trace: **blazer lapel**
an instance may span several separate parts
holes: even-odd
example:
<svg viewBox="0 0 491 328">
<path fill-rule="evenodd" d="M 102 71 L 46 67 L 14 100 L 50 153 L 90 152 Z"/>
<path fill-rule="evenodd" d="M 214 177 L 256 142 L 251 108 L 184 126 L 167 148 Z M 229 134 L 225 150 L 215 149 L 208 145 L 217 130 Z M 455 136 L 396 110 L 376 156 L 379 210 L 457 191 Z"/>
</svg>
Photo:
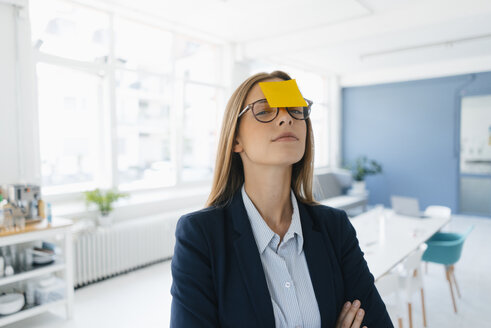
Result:
<svg viewBox="0 0 491 328">
<path fill-rule="evenodd" d="M 333 327 L 337 319 L 337 313 L 332 313 L 333 309 L 337 309 L 335 295 L 335 287 L 333 281 L 333 270 L 322 234 L 317 228 L 313 217 L 311 217 L 304 204 L 298 202 L 299 209 L 302 226 L 302 232 L 304 236 L 304 242 L 303 247 L 310 275 L 321 317 L 322 327 Z"/>
<path fill-rule="evenodd" d="M 232 220 L 234 228 L 238 233 L 237 237 L 235 238 L 234 245 L 235 250 L 238 260 L 241 273 L 247 287 L 248 292 L 259 322 L 265 327 L 274 327 L 275 323 L 273 308 L 270 295 L 260 257 L 249 220 L 243 202 L 240 190 L 235 194 L 231 204 L 227 208 L 228 215 Z"/>
</svg>

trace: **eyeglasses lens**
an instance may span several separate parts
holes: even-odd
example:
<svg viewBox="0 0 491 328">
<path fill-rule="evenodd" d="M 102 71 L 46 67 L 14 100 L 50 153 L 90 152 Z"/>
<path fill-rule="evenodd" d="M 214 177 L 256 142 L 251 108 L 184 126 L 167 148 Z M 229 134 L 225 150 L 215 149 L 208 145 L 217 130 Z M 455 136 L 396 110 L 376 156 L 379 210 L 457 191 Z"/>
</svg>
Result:
<svg viewBox="0 0 491 328">
<path fill-rule="evenodd" d="M 253 109 L 255 117 L 259 120 L 262 121 L 266 122 L 271 120 L 275 117 L 277 109 L 275 108 L 270 107 L 268 103 L 265 101 L 261 101 L 254 104 L 254 108 Z"/>
<path fill-rule="evenodd" d="M 273 120 L 275 118 L 277 111 L 277 107 L 270 107 L 267 101 L 261 101 L 254 104 L 253 111 L 256 118 L 261 121 L 266 122 Z M 309 117 L 310 111 L 310 107 L 288 107 L 287 109 L 290 115 L 296 119 L 303 120 Z"/>
</svg>

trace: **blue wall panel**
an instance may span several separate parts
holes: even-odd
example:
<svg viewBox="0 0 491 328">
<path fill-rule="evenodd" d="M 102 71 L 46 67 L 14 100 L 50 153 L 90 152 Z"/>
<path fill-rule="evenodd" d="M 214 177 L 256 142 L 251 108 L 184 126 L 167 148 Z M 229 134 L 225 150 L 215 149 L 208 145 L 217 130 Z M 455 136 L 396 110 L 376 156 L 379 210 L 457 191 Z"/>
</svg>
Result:
<svg viewBox="0 0 491 328">
<path fill-rule="evenodd" d="M 380 162 L 384 170 L 383 175 L 371 176 L 366 179 L 370 195 L 369 203 L 390 206 L 390 195 L 398 195 L 416 197 L 420 200 L 420 208 L 435 204 L 449 206 L 455 212 L 458 206 L 459 158 L 460 95 L 490 93 L 491 83 L 491 72 L 405 82 L 346 88 L 342 90 L 343 107 L 342 148 L 344 163 L 352 162 L 358 155 L 365 155 Z"/>
</svg>

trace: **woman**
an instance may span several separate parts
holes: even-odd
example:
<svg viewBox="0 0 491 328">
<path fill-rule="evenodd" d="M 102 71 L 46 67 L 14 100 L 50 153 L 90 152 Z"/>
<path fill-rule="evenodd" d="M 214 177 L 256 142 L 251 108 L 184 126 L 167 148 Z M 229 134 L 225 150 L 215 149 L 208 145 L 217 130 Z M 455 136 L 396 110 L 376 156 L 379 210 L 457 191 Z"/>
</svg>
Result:
<svg viewBox="0 0 491 328">
<path fill-rule="evenodd" d="M 364 325 L 371 328 L 393 327 L 359 247 L 355 232 L 344 211 L 320 205 L 313 199 L 312 192 L 314 144 L 311 123 L 309 118 L 311 101 L 307 107 L 287 108 L 270 108 L 258 83 L 291 80 L 285 72 L 277 71 L 270 74 L 262 73 L 250 77 L 239 86 L 228 102 L 222 125 L 212 189 L 205 209 L 182 216 L 176 228 L 176 243 L 172 266 L 173 283 L 172 288 L 171 327 L 360 327 Z"/>
</svg>

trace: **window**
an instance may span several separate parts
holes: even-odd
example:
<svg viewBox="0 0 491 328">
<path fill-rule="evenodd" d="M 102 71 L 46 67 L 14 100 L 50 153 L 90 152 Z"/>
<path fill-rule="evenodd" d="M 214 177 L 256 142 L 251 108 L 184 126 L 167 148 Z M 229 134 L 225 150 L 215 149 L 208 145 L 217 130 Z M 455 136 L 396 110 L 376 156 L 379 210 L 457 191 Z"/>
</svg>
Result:
<svg viewBox="0 0 491 328">
<path fill-rule="evenodd" d="M 222 118 L 224 105 L 222 101 L 224 97 L 223 92 L 220 88 L 208 86 L 190 82 L 187 82 L 184 87 L 184 113 L 183 122 L 184 126 L 183 143 L 183 166 L 182 177 L 184 181 L 202 180 L 212 176 L 218 143 L 218 125 Z"/>
<path fill-rule="evenodd" d="M 128 69 L 144 70 L 156 73 L 171 73 L 172 67 L 173 35 L 169 32 L 158 28 L 134 21 L 122 18 L 115 17 L 114 22 L 115 44 L 115 51 L 116 63 Z"/>
<path fill-rule="evenodd" d="M 310 99 L 314 102 L 311 113 L 311 121 L 314 134 L 315 151 L 314 166 L 317 167 L 323 167 L 328 166 L 328 157 L 329 147 L 328 141 L 329 137 L 328 132 L 328 111 L 329 109 L 326 97 L 327 91 L 327 79 L 313 73 L 297 72 L 292 72 L 292 74 L 298 81 L 299 85 L 301 85 L 306 98 Z"/>
<path fill-rule="evenodd" d="M 120 188 L 124 190 L 143 188 L 154 188 L 176 185 L 176 160 L 171 153 L 173 129 L 171 113 L 172 99 L 171 81 L 167 78 L 159 75 L 150 75 L 119 70 L 116 73 L 116 100 L 117 122 L 117 146 L 118 180 Z"/>
<path fill-rule="evenodd" d="M 30 2 L 30 10 L 33 44 L 37 54 L 38 104 L 40 123 L 40 146 L 44 194 L 51 194 L 85 190 L 97 187 L 117 187 L 122 190 L 150 189 L 211 180 L 217 141 L 217 131 L 224 105 L 224 88 L 221 84 L 221 46 L 167 30 L 111 12 L 93 9 L 68 1 L 47 0 Z"/>
<path fill-rule="evenodd" d="M 101 106 L 100 96 L 102 89 L 102 79 L 95 74 L 49 64 L 39 63 L 37 67 L 38 82 L 41 156 L 42 168 L 42 184 L 52 186 L 85 183 L 85 186 L 94 185 L 96 180 L 99 150 L 98 146 L 100 138 L 98 125 L 100 121 L 99 115 Z"/>
<path fill-rule="evenodd" d="M 109 17 L 107 14 L 66 2 L 49 0 L 43 1 L 32 1 L 29 3 L 30 9 L 32 36 L 35 46 L 43 53 L 71 59 L 89 62 L 98 62 L 108 56 L 109 52 Z"/>
<path fill-rule="evenodd" d="M 205 83 L 220 84 L 221 76 L 220 64 L 221 60 L 221 55 L 217 46 L 210 44 L 205 44 L 196 39 L 181 35 L 177 35 L 175 39 L 175 63 L 176 77 L 187 80 L 198 81 Z"/>
<path fill-rule="evenodd" d="M 182 35 L 176 35 L 175 58 L 175 73 L 180 82 L 175 86 L 178 88 L 177 93 L 182 95 L 182 104 L 183 112 L 182 119 L 182 144 L 179 149 L 182 153 L 182 182 L 196 181 L 209 179 L 213 175 L 213 171 L 218 141 L 218 133 L 219 125 L 222 119 L 225 104 L 224 99 L 224 88 L 218 84 L 220 80 L 220 53 L 218 47 L 210 44 L 204 44 L 195 39 Z"/>
</svg>

